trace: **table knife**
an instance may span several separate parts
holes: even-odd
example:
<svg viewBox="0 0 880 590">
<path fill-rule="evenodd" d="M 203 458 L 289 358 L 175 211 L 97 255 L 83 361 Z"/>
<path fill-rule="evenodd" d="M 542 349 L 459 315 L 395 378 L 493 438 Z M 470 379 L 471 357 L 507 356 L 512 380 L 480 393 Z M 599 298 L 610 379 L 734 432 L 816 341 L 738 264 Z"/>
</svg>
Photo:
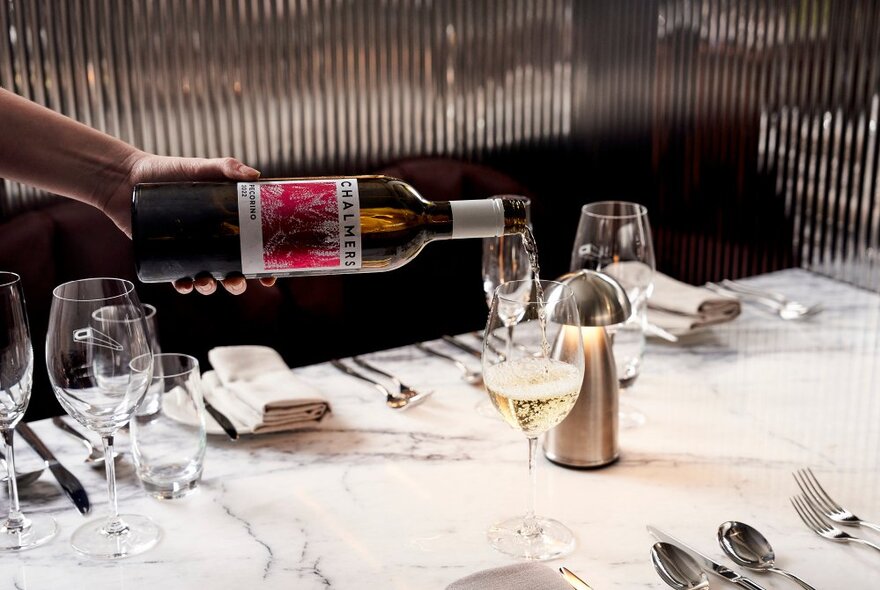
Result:
<svg viewBox="0 0 880 590">
<path fill-rule="evenodd" d="M 22 437 L 46 463 L 51 472 L 58 482 L 64 492 L 71 500 L 79 512 L 84 515 L 90 512 L 90 504 L 87 493 L 77 478 L 62 465 L 58 462 L 54 455 L 32 429 L 26 423 L 22 422 L 15 428 Z"/>
<path fill-rule="evenodd" d="M 459 349 L 469 353 L 473 355 L 478 358 L 482 358 L 482 351 L 477 348 L 462 342 L 458 339 L 452 336 L 445 335 L 441 337 L 443 341 Z"/>
<path fill-rule="evenodd" d="M 676 546 L 687 553 L 697 561 L 706 571 L 737 585 L 750 590 L 765 590 L 765 589 L 744 576 L 725 566 L 716 562 L 694 549 L 668 534 L 654 527 L 649 525 L 647 529 L 649 533 L 659 540 L 669 543 Z"/>
<path fill-rule="evenodd" d="M 214 419 L 227 435 L 230 440 L 237 441 L 239 437 L 237 430 L 230 420 L 222 413 L 218 410 L 209 402 L 203 398 L 203 401 L 205 409 Z"/>
</svg>

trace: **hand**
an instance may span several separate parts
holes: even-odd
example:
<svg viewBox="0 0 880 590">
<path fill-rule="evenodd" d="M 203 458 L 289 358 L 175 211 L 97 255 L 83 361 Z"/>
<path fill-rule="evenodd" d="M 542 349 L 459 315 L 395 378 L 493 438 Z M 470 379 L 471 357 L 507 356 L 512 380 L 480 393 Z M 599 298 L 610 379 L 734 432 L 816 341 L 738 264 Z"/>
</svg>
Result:
<svg viewBox="0 0 880 590">
<path fill-rule="evenodd" d="M 125 167 L 127 173 L 124 180 L 103 199 L 97 197 L 96 202 L 103 203 L 102 210 L 127 236 L 131 237 L 131 194 L 135 184 L 147 182 L 216 180 L 224 178 L 243 181 L 255 181 L 261 173 L 233 158 L 186 158 L 158 156 L 137 151 L 127 161 Z M 186 294 L 195 290 L 205 296 L 216 292 L 216 282 L 211 276 L 201 276 L 194 279 L 182 279 L 174 282 L 174 287 L 179 293 Z M 244 292 L 247 284 L 244 277 L 232 277 L 221 282 L 226 290 L 232 294 L 238 295 Z M 265 286 L 272 286 L 275 282 L 275 278 L 266 278 L 259 281 Z"/>
</svg>

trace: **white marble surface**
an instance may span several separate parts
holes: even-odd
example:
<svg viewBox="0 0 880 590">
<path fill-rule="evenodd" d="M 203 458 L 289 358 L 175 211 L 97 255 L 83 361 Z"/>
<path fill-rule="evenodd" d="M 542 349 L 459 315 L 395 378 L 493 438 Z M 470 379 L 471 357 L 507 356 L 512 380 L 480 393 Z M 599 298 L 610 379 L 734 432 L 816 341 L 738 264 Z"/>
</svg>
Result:
<svg viewBox="0 0 880 590">
<path fill-rule="evenodd" d="M 408 348 L 370 355 L 419 386 L 437 390 L 431 401 L 400 414 L 387 409 L 375 390 L 322 364 L 296 371 L 324 391 L 334 407 L 332 416 L 313 429 L 234 442 L 211 437 L 202 488 L 183 500 L 160 502 L 144 495 L 129 466 L 119 472 L 121 511 L 148 514 L 162 526 L 165 538 L 149 553 L 115 563 L 82 559 L 68 546 L 69 535 L 83 520 L 62 495 L 48 473 L 22 494 L 25 511 L 52 511 L 62 531 L 47 547 L 0 558 L 0 588 L 175 588 L 438 589 L 475 570 L 510 563 L 487 546 L 483 531 L 493 520 L 521 512 L 525 501 L 526 443 L 521 434 L 474 411 L 482 392 L 461 382 L 454 367 Z M 570 471 L 540 460 L 538 511 L 566 522 L 578 535 L 576 552 L 560 562 L 587 579 L 597 590 L 665 587 L 651 568 L 646 524 L 655 524 L 729 565 L 715 542 L 715 528 L 725 520 L 739 519 L 760 528 L 775 546 L 779 565 L 799 574 L 818 588 L 870 589 L 880 587 L 880 554 L 868 548 L 830 543 L 805 529 L 788 502 L 796 490 L 791 471 L 810 465 L 836 497 L 863 517 L 880 521 L 880 343 L 880 296 L 796 269 L 753 279 L 755 285 L 776 288 L 806 302 L 823 301 L 826 311 L 805 322 L 784 322 L 748 305 L 735 322 L 695 335 L 678 345 L 651 342 L 641 377 L 624 400 L 648 416 L 645 426 L 621 432 L 622 459 L 611 467 L 593 471 Z M 45 420 L 34 425 L 67 466 L 81 478 L 94 501 L 93 516 L 107 511 L 103 473 L 81 464 L 81 448 Z M 791 583 L 768 575 L 749 575 L 768 589 L 792 588 Z M 862 528 L 852 532 L 880 542 L 880 536 Z M 21 463 L 34 460 L 20 442 Z M 734 587 L 715 579 L 711 587 Z"/>
</svg>

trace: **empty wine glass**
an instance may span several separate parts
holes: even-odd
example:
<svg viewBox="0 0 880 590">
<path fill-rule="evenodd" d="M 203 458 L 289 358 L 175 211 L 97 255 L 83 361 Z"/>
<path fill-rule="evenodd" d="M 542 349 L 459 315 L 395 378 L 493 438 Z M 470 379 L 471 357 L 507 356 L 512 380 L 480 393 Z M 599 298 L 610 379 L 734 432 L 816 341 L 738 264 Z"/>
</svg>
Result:
<svg viewBox="0 0 880 590">
<path fill-rule="evenodd" d="M 66 412 L 87 428 L 99 434 L 104 444 L 105 460 L 111 514 L 108 518 L 92 520 L 78 528 L 71 537 L 71 544 L 79 553 L 96 558 L 117 558 L 141 553 L 154 545 L 160 537 L 160 530 L 149 518 L 131 514 L 119 515 L 117 505 L 113 444 L 116 431 L 128 422 L 145 393 L 151 378 L 153 359 L 148 338 L 144 310 L 130 281 L 112 278 L 95 278 L 69 282 L 56 287 L 53 294 L 46 348 L 47 368 L 55 395 Z"/>
<path fill-rule="evenodd" d="M 575 546 L 574 534 L 560 522 L 535 515 L 536 465 L 537 437 L 559 423 L 568 415 L 578 398 L 584 373 L 584 353 L 576 302 L 572 290 L 560 282 L 534 280 L 505 282 L 496 289 L 484 338 L 482 361 L 485 384 L 493 405 L 508 424 L 526 435 L 529 446 L 528 506 L 526 514 L 496 523 L 488 531 L 489 542 L 496 550 L 515 557 L 537 560 L 553 559 L 569 553 Z M 525 308 L 513 325 L 498 311 L 512 301 Z M 494 346 L 493 339 L 507 341 L 504 354 Z M 522 305 L 522 292 L 528 293 L 527 301 Z"/>
<path fill-rule="evenodd" d="M 588 269 L 602 272 L 613 277 L 623 286 L 631 303 L 632 314 L 625 323 L 609 327 L 609 333 L 613 339 L 613 353 L 615 358 L 620 388 L 630 387 L 638 377 L 645 348 L 645 329 L 647 322 L 647 302 L 653 289 L 653 277 L 655 262 L 652 238 L 647 208 L 637 203 L 618 201 L 603 201 L 583 205 L 571 258 L 570 270 Z M 643 423 L 645 418 L 640 412 L 630 409 L 621 409 L 621 424 L 626 427 Z"/>
<path fill-rule="evenodd" d="M 33 372 L 33 354 L 20 275 L 9 272 L 0 271 L 0 427 L 5 445 L 9 505 L 6 519 L 0 525 L 0 551 L 15 551 L 29 549 L 45 543 L 54 537 L 57 531 L 56 521 L 50 516 L 42 514 L 25 515 L 20 511 L 13 446 L 14 428 L 24 415 L 30 398 Z"/>
<path fill-rule="evenodd" d="M 523 247 L 522 234 L 517 233 L 483 239 L 482 271 L 483 279 L 483 289 L 486 296 L 487 306 L 491 306 L 495 290 L 500 284 L 507 282 L 527 279 L 532 277 L 532 269 L 527 255 Z M 524 196 L 514 195 L 500 195 L 501 198 L 523 202 L 525 207 L 527 224 L 530 224 L 530 199 Z"/>
<path fill-rule="evenodd" d="M 533 278 L 533 270 L 523 244 L 523 236 L 517 233 L 483 239 L 482 269 L 483 285 L 487 306 L 491 307 L 496 288 L 501 284 Z M 503 301 L 498 312 L 508 326 L 514 325 L 525 311 L 525 304 L 529 296 L 527 282 L 519 283 L 525 291 L 520 293 L 518 298 L 510 297 Z M 488 399 L 484 399 L 475 407 L 480 415 L 498 418 L 497 413 Z M 518 195 L 500 195 L 505 199 L 521 201 L 525 206 L 527 224 L 530 224 L 530 198 Z"/>
</svg>

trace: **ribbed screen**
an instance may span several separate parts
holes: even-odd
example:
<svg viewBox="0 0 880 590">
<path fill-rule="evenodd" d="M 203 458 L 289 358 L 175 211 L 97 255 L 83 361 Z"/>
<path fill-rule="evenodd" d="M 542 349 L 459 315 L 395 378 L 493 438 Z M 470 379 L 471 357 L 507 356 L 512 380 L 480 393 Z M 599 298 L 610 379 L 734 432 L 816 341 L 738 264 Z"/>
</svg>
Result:
<svg viewBox="0 0 880 590">
<path fill-rule="evenodd" d="M 645 202 L 652 213 L 660 269 L 693 282 L 745 275 L 798 264 L 876 289 L 880 288 L 877 121 L 880 98 L 880 4 L 864 0 L 594 0 L 127 0 L 4 0 L 0 7 L 0 85 L 155 153 L 204 156 L 235 155 L 273 175 L 368 172 L 384 163 L 407 156 L 438 155 L 490 163 L 528 162 L 534 152 L 557 178 L 571 174 L 585 190 L 582 201 L 611 197 Z M 32 204 L 30 190 L 6 181 L 0 204 L 5 215 Z"/>
</svg>

